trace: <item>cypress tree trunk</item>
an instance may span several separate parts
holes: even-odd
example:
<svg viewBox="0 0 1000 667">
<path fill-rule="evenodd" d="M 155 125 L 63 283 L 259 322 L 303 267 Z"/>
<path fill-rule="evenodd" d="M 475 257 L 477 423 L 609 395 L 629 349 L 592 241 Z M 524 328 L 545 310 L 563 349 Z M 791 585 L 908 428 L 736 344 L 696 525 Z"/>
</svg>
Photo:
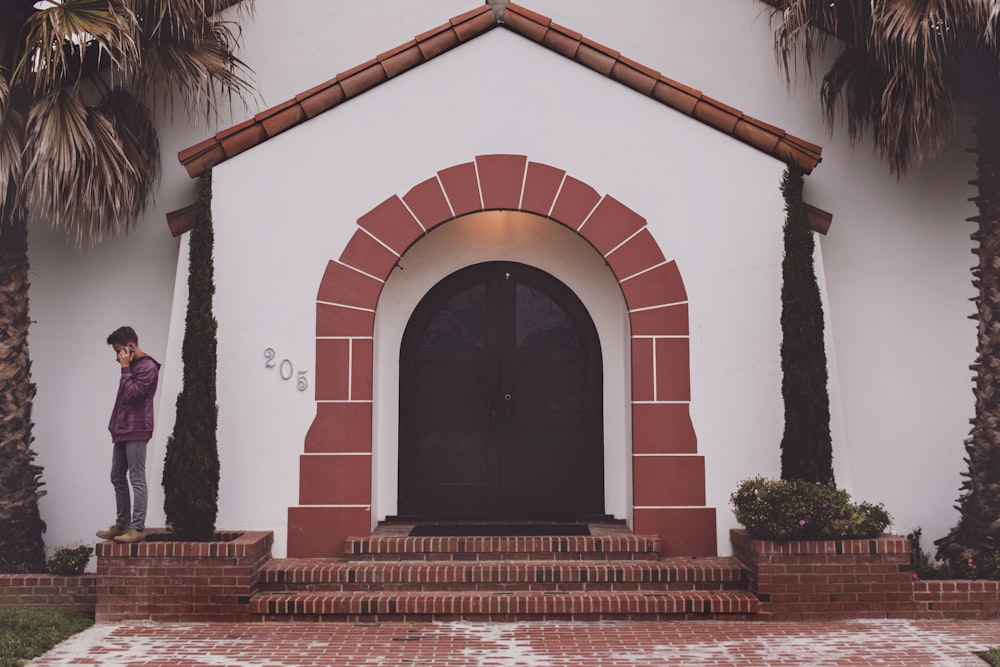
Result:
<svg viewBox="0 0 1000 667">
<path fill-rule="evenodd" d="M 217 510 L 219 467 L 217 444 L 216 364 L 217 355 L 216 322 L 213 313 L 214 280 L 213 253 L 214 237 L 211 216 L 211 170 L 199 178 L 195 224 L 190 233 L 188 303 L 182 352 L 183 368 L 183 387 L 178 396 L 174 431 L 168 440 L 163 474 L 164 506 L 167 522 L 179 539 L 187 541 L 207 541 L 213 539 Z"/>
<path fill-rule="evenodd" d="M 802 193 L 804 177 L 801 168 L 791 164 L 782 179 L 782 190 L 785 200 L 784 256 L 782 267 L 782 304 L 781 325 L 782 392 L 785 410 L 785 428 L 781 444 L 781 478 L 833 484 L 832 443 L 829 427 L 830 414 L 827 386 L 828 376 L 824 342 L 824 319 L 813 259 L 814 245 L 813 231 L 808 227 Z"/>
<path fill-rule="evenodd" d="M 33 463 L 36 455 L 30 446 L 33 440 L 31 414 L 35 385 L 31 382 L 28 343 L 29 320 L 27 234 L 26 216 L 23 210 L 13 212 L 12 218 L 0 232 L 0 572 L 10 573 L 43 571 L 45 563 L 44 546 L 42 536 L 45 526 L 40 517 L 37 500 L 46 492 L 40 490 L 42 467 Z"/>
<path fill-rule="evenodd" d="M 976 374 L 974 380 L 975 412 L 969 437 L 965 442 L 967 469 L 958 501 L 959 522 L 947 536 L 936 541 L 939 558 L 963 560 L 1000 549 L 1000 181 L 1000 95 L 993 86 L 985 86 L 977 100 L 974 152 L 977 156 L 977 178 L 970 182 L 979 189 L 975 200 L 979 214 L 970 219 L 978 224 L 972 238 L 978 245 L 973 251 L 978 257 L 978 265 L 973 268 L 973 283 L 977 290 L 976 303 L 978 326 L 976 363 L 970 367 Z"/>
</svg>

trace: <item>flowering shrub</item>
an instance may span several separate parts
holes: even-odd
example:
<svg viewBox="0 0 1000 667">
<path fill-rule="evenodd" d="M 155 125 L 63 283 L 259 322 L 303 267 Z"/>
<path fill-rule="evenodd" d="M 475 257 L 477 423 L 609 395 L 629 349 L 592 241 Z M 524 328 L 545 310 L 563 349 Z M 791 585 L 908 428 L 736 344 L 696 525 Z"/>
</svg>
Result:
<svg viewBox="0 0 1000 667">
<path fill-rule="evenodd" d="M 791 480 L 771 480 L 760 476 L 743 481 L 730 498 L 735 510 L 736 519 L 754 538 L 779 541 L 822 539 L 868 538 L 880 535 L 891 522 L 891 517 L 882 506 L 869 503 L 852 503 L 848 493 L 831 485 Z"/>
<path fill-rule="evenodd" d="M 63 576 L 75 576 L 83 573 L 94 551 L 91 546 L 81 545 L 73 548 L 67 547 L 59 547 L 47 561 L 47 568 L 50 573 Z"/>
</svg>

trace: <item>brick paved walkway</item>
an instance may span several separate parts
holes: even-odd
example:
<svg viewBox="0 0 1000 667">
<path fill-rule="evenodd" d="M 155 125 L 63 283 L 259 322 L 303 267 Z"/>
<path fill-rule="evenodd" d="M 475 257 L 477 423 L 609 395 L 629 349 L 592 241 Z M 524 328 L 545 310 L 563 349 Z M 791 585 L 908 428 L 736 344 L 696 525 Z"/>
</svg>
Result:
<svg viewBox="0 0 1000 667">
<path fill-rule="evenodd" d="M 30 664 L 35 667 L 55 667 L 77 665 L 193 667 L 288 667 L 311 666 L 447 667 L 482 666 L 551 667 L 638 666 L 751 667 L 776 666 L 986 667 L 972 652 L 1000 645 L 1000 622 L 860 620 L 823 623 L 684 622 L 668 623 L 586 623 L 552 622 L 499 624 L 456 622 L 447 623 L 362 625 L 297 623 L 287 624 L 153 624 L 131 623 L 93 626 Z"/>
</svg>

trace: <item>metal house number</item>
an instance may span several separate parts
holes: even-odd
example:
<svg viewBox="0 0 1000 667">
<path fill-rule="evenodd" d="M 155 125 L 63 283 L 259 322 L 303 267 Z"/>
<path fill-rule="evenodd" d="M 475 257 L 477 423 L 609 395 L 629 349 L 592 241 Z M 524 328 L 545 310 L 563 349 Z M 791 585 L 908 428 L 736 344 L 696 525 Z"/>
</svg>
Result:
<svg viewBox="0 0 1000 667">
<path fill-rule="evenodd" d="M 271 369 L 277 367 L 280 378 L 285 381 L 291 380 L 294 375 L 296 378 L 295 382 L 296 388 L 300 391 L 305 391 L 308 387 L 308 381 L 305 376 L 308 371 L 295 371 L 292 361 L 286 358 L 276 362 L 277 354 L 273 348 L 269 347 L 264 350 L 265 364 L 265 368 Z"/>
</svg>

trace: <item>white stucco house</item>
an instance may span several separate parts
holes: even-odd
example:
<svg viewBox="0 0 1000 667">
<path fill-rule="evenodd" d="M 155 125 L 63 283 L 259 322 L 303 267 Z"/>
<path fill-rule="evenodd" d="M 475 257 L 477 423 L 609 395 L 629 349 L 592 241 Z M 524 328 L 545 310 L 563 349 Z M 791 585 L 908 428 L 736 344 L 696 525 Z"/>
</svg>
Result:
<svg viewBox="0 0 1000 667">
<path fill-rule="evenodd" d="M 276 556 L 334 555 L 344 539 L 392 518 L 614 517 L 638 532 L 659 534 L 666 555 L 727 554 L 734 521 L 728 499 L 740 480 L 755 475 L 778 476 L 782 419 L 779 327 L 783 209 L 779 183 L 789 158 L 808 171 L 805 194 L 823 231 L 815 258 L 826 311 L 835 471 L 838 483 L 859 499 L 885 503 L 900 533 L 919 527 L 932 539 L 952 527 L 971 403 L 969 363 L 974 359 L 975 333 L 968 306 L 972 158 L 962 150 L 969 128 L 959 128 L 953 149 L 897 180 L 866 145 L 849 146 L 842 127 L 825 128 L 815 84 L 804 77 L 787 87 L 774 62 L 769 7 L 754 0 L 636 0 L 627 4 L 574 0 L 528 0 L 518 5 L 463 0 L 351 2 L 258 0 L 255 16 L 244 25 L 243 59 L 256 71 L 260 103 L 203 128 L 160 119 L 164 177 L 146 218 L 132 234 L 82 250 L 40 225 L 31 236 L 35 446 L 48 492 L 41 503 L 50 548 L 89 540 L 113 512 L 107 420 L 118 376 L 103 339 L 121 323 L 136 327 L 144 349 L 163 362 L 156 431 L 150 450 L 151 526 L 163 521 L 158 483 L 179 384 L 188 261 L 183 209 L 195 199 L 192 177 L 213 166 L 221 481 L 218 527 L 274 530 Z"/>
</svg>

